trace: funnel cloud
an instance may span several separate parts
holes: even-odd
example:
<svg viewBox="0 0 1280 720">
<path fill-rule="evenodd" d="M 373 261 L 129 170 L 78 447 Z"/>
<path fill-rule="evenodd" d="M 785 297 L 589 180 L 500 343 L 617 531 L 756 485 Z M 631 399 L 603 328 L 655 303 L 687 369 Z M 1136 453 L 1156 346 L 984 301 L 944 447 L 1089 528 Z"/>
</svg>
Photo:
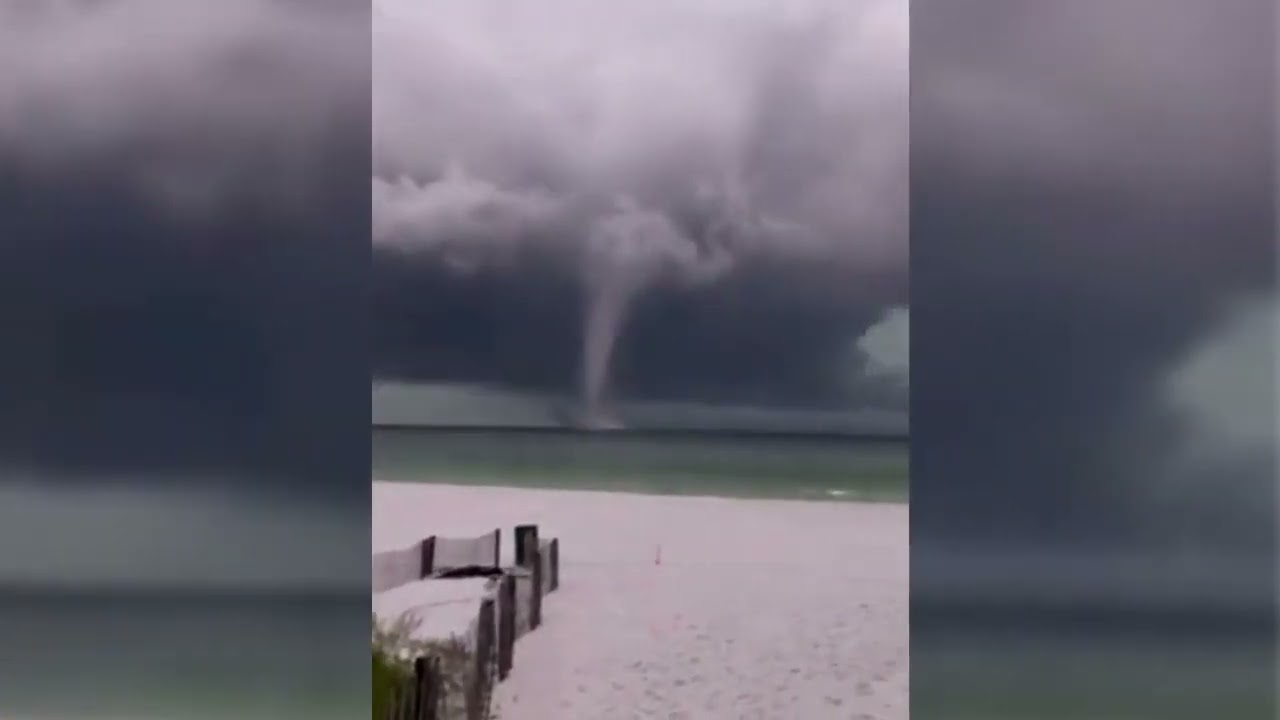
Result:
<svg viewBox="0 0 1280 720">
<path fill-rule="evenodd" d="M 590 2 L 562 0 L 529 5 L 491 0 L 464 4 L 377 0 L 374 5 L 373 202 L 374 209 L 376 368 L 378 375 L 433 382 L 471 382 L 572 395 L 583 423 L 604 428 L 616 424 L 609 407 L 615 396 L 799 406 L 858 407 L 862 401 L 849 376 L 849 347 L 892 306 L 906 303 L 908 31 L 906 0 L 775 2 Z"/>
</svg>

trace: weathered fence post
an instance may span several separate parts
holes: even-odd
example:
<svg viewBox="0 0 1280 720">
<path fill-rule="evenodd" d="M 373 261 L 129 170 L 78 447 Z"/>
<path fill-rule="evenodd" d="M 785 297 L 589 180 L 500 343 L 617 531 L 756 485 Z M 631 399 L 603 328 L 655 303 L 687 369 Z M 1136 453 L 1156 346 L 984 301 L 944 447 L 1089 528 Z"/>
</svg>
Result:
<svg viewBox="0 0 1280 720">
<path fill-rule="evenodd" d="M 531 560 L 531 553 L 538 548 L 538 525 L 520 525 L 515 527 L 515 565 L 522 567 L 529 567 Z"/>
<path fill-rule="evenodd" d="M 428 658 L 419 657 L 414 659 L 412 682 L 406 686 L 406 715 L 413 720 L 422 720 L 427 717 L 426 710 L 426 704 L 427 698 L 425 690 L 427 686 L 430 669 Z"/>
<path fill-rule="evenodd" d="M 529 618 L 529 626 L 530 630 L 538 628 L 542 622 L 543 572 L 540 550 L 537 545 L 535 540 L 528 549 L 529 555 L 529 563 L 528 568 L 531 574 L 531 584 Z"/>
<path fill-rule="evenodd" d="M 430 660 L 427 700 L 425 707 L 425 716 L 420 720 L 440 720 L 440 708 L 444 698 L 444 680 L 441 668 L 441 661 L 439 657 L 435 657 Z"/>
<path fill-rule="evenodd" d="M 553 538 L 550 542 L 549 550 L 550 556 L 550 568 L 549 591 L 555 591 L 559 585 L 559 570 L 560 566 L 558 538 Z"/>
<path fill-rule="evenodd" d="M 408 711 L 404 714 L 411 720 L 437 720 L 440 697 L 440 678 L 438 659 L 420 657 L 415 659 L 413 683 L 407 694 L 405 706 Z"/>
<path fill-rule="evenodd" d="M 421 544 L 421 560 L 420 579 L 428 578 L 434 572 L 435 536 L 431 536 L 423 540 Z"/>
<path fill-rule="evenodd" d="M 502 576 L 499 586 L 498 597 L 498 676 L 500 680 L 506 680 L 513 666 L 516 629 L 516 580 L 514 576 L 507 574 Z"/>
<path fill-rule="evenodd" d="M 541 566 L 542 574 L 542 585 L 540 590 L 544 596 L 551 591 L 554 580 L 554 575 L 552 565 L 551 548 L 554 540 L 541 540 L 539 544 L 539 562 Z"/>
<path fill-rule="evenodd" d="M 468 720 L 487 720 L 486 713 L 492 688 L 492 677 L 490 673 L 490 667 L 494 657 L 494 642 L 495 622 L 494 601 L 492 597 L 486 597 L 481 601 L 476 634 L 476 644 L 472 680 L 469 686 L 466 701 Z"/>
</svg>

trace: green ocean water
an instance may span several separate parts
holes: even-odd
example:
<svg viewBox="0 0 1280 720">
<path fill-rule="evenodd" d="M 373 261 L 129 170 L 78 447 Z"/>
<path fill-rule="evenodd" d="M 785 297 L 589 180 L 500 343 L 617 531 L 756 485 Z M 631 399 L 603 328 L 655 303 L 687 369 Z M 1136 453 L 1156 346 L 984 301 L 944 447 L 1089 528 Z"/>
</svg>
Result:
<svg viewBox="0 0 1280 720">
<path fill-rule="evenodd" d="M 1164 720 L 1262 720 L 1277 717 L 1275 649 L 1266 637 L 1251 641 L 1170 637 L 1126 638 L 1120 628 L 1113 634 L 1020 633 L 1006 638 L 992 632 L 957 633 L 948 638 L 912 639 L 912 710 L 921 716 L 968 720 Z"/>
<path fill-rule="evenodd" d="M 9 720 L 342 720 L 366 716 L 370 681 L 367 655 L 368 593 L 277 596 L 75 590 L 62 592 L 0 592 L 0 717 Z"/>
<path fill-rule="evenodd" d="M 572 433 L 469 430 L 441 431 L 427 429 L 373 428 L 372 461 L 374 479 L 404 482 L 425 482 L 663 494 L 786 499 L 906 502 L 909 492 L 909 453 L 906 441 L 792 436 L 733 436 L 692 433 L 663 435 L 620 433 Z"/>
</svg>

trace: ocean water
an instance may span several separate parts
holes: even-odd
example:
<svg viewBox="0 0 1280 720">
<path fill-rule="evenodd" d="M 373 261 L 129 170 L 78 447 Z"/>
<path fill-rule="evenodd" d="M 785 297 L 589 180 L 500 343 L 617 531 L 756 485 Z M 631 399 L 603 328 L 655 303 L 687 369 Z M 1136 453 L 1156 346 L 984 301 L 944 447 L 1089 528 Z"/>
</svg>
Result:
<svg viewBox="0 0 1280 720">
<path fill-rule="evenodd" d="M 909 445 L 903 440 L 791 435 L 696 433 L 575 432 L 571 431 L 474 429 L 452 430 L 377 427 L 372 430 L 372 462 L 374 479 L 408 482 L 426 482 L 670 494 L 791 499 L 905 501 L 909 493 Z"/>
<path fill-rule="evenodd" d="M 274 594 L 153 591 L 20 591 L 0 591 L 0 714 L 5 720 L 222 720 L 349 719 L 367 714 L 369 672 L 365 650 L 368 634 L 368 599 L 367 592 Z"/>
<path fill-rule="evenodd" d="M 1200 548 L 1193 555 L 1184 548 L 1123 545 L 1080 547 L 1027 543 L 985 547 L 918 536 L 913 546 L 911 596 L 912 709 L 921 715 L 971 720 L 1095 720 L 1174 720 L 1276 718 L 1275 560 L 1273 552 L 1227 546 Z"/>
<path fill-rule="evenodd" d="M 988 627 L 942 634 L 912 632 L 912 710 L 922 716 L 953 718 L 957 720 L 1094 720 L 1102 717 L 1111 720 L 1262 720 L 1276 717 L 1276 660 L 1270 637 L 1247 638 L 1169 633 L 1139 637 L 1127 634 L 1125 627 L 1100 625 L 1085 632 L 1044 626 L 1035 632 L 1025 630 L 1003 634 Z"/>
<path fill-rule="evenodd" d="M 366 711 L 369 690 L 368 509 L 360 497 L 311 499 L 303 492 L 290 494 L 258 492 L 250 478 L 195 478 L 155 474 L 127 479 L 117 476 L 63 478 L 12 470 L 0 473 L 0 573 L 0 719 L 7 720 L 268 720 L 351 718 Z"/>
</svg>

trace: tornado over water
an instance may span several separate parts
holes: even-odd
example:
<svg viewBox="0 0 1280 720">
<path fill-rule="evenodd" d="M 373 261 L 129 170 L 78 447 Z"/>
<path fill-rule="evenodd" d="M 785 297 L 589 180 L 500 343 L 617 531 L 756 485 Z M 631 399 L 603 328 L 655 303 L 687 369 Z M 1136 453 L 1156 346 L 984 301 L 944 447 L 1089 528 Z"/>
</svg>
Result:
<svg viewBox="0 0 1280 720">
<path fill-rule="evenodd" d="M 856 407 L 862 400 L 861 380 L 875 384 L 857 340 L 890 309 L 906 305 L 908 26 L 905 0 L 774 2 L 622 2 L 605 5 L 572 0 L 518 6 L 493 0 L 436 6 L 402 0 L 376 0 L 374 24 L 373 179 L 374 249 L 389 279 L 376 296 L 387 334 L 397 340 L 378 351 L 385 364 L 400 369 L 446 345 L 456 358 L 427 363 L 420 380 L 467 380 L 553 390 L 571 395 L 580 421 L 593 426 L 615 425 L 609 399 L 617 393 L 666 397 L 748 395 L 763 403 Z"/>
</svg>

